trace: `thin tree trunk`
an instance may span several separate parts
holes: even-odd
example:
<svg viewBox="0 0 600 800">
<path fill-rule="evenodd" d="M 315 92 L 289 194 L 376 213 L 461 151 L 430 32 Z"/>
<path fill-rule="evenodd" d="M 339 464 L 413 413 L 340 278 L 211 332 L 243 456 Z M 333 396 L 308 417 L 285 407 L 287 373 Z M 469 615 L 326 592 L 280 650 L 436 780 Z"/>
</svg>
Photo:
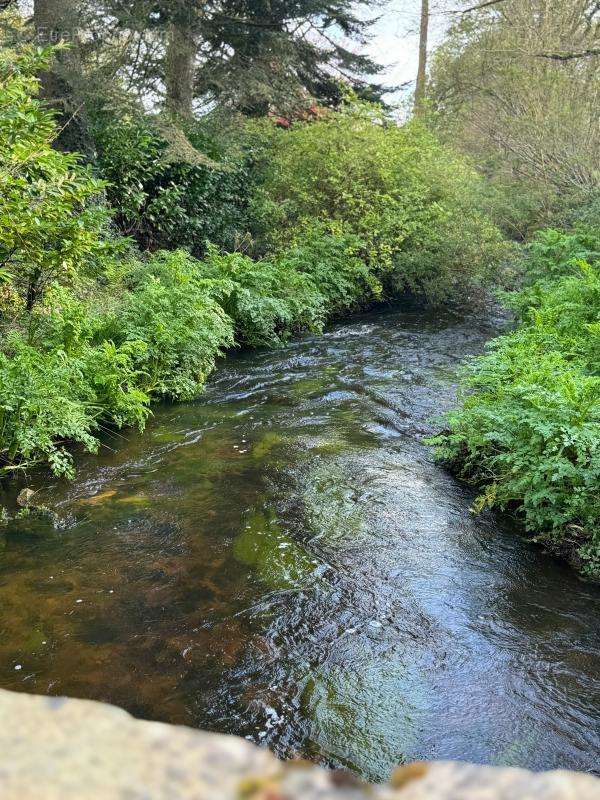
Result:
<svg viewBox="0 0 600 800">
<path fill-rule="evenodd" d="M 429 0 L 421 0 L 420 36 L 419 41 L 419 59 L 414 101 L 414 111 L 416 115 L 422 111 L 425 98 L 428 45 L 429 21 L 430 17 L 429 12 Z"/>
<path fill-rule="evenodd" d="M 189 26 L 184 25 L 179 22 L 174 22 L 169 26 L 165 64 L 165 79 L 166 91 L 165 106 L 168 111 L 178 116 L 191 116 L 192 112 L 194 93 L 196 47 L 193 34 Z"/>
</svg>

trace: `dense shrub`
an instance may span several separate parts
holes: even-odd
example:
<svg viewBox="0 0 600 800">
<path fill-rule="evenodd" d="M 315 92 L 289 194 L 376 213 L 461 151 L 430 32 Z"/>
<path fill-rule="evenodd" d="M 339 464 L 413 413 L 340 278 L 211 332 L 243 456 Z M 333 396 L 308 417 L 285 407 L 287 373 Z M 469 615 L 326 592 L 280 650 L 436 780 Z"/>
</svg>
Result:
<svg viewBox="0 0 600 800">
<path fill-rule="evenodd" d="M 0 282 L 5 287 L 0 303 L 0 313 L 18 312 L 24 306 L 30 311 L 51 283 L 72 283 L 78 275 L 93 269 L 97 259 L 108 246 L 102 235 L 106 213 L 98 204 L 97 197 L 102 187 L 78 161 L 75 155 L 58 152 L 51 147 L 57 129 L 52 116 L 36 98 L 38 84 L 35 74 L 46 62 L 50 53 L 26 48 L 17 52 L 0 48 Z"/>
<path fill-rule="evenodd" d="M 72 475 L 72 458 L 63 445 L 73 441 L 92 451 L 98 448 L 97 432 L 105 425 L 144 427 L 153 395 L 180 399 L 194 397 L 201 389 L 222 349 L 233 344 L 233 323 L 212 296 L 213 287 L 205 287 L 191 275 L 187 260 L 179 253 L 162 257 L 161 273 L 169 272 L 168 280 L 157 278 L 150 268 L 116 304 L 83 301 L 66 290 L 52 290 L 27 320 L 27 328 L 15 328 L 8 336 L 0 353 L 0 473 L 45 460 L 56 474 Z"/>
<path fill-rule="evenodd" d="M 206 122 L 189 123 L 184 131 L 165 121 L 133 109 L 118 114 L 106 111 L 95 116 L 94 132 L 97 149 L 97 170 L 108 183 L 106 191 L 107 201 L 114 213 L 114 219 L 121 233 L 133 237 L 143 249 L 171 249 L 185 247 L 197 255 L 203 254 L 207 240 L 224 248 L 233 249 L 246 228 L 246 203 L 251 177 L 249 163 L 251 156 L 240 148 L 216 141 Z"/>
<path fill-rule="evenodd" d="M 300 238 L 274 257 L 278 270 L 293 270 L 309 276 L 323 298 L 324 311 L 328 317 L 351 311 L 368 302 L 382 298 L 382 287 L 377 275 L 377 267 L 371 268 L 361 258 L 362 243 L 359 238 L 351 234 L 327 234 L 323 225 L 314 225 L 309 229 L 305 230 Z"/>
<path fill-rule="evenodd" d="M 587 572 L 600 573 L 600 375 L 600 232 L 589 229 L 566 234 L 550 230 L 540 234 L 529 248 L 527 286 L 507 299 L 521 320 L 517 330 L 494 341 L 486 355 L 474 361 L 467 376 L 462 407 L 448 416 L 449 430 L 435 440 L 440 458 L 452 463 L 462 476 L 485 487 L 477 506 L 515 507 L 523 516 L 526 528 L 558 550 L 576 553 Z"/>
<path fill-rule="evenodd" d="M 70 290 L 54 288 L 49 291 L 46 301 L 27 319 L 28 343 L 36 347 L 42 359 L 49 358 L 58 353 L 77 368 L 86 388 L 86 396 L 89 402 L 87 409 L 92 419 L 105 419 L 118 426 L 135 425 L 142 428 L 148 415 L 149 396 L 146 390 L 144 376 L 139 367 L 139 362 L 146 354 L 146 344 L 141 341 L 122 341 L 115 343 L 114 337 L 107 337 L 107 328 L 111 323 L 111 317 L 90 297 L 78 298 Z"/>
<path fill-rule="evenodd" d="M 202 274 L 222 280 L 227 288 L 221 300 L 226 311 L 235 322 L 238 339 L 241 343 L 253 346 L 277 344 L 289 337 L 293 331 L 305 328 L 316 330 L 322 326 L 325 316 L 324 299 L 309 278 L 297 271 L 269 260 L 254 260 L 240 253 L 220 253 L 213 247 L 202 266 Z"/>
<path fill-rule="evenodd" d="M 235 321 L 238 341 L 251 346 L 278 344 L 300 329 L 321 330 L 325 322 L 335 314 L 347 312 L 380 296 L 380 285 L 369 269 L 357 255 L 358 241 L 353 236 L 335 236 L 315 228 L 306 234 L 302 241 L 268 258 L 253 260 L 239 253 L 222 254 L 212 247 L 203 264 L 201 274 L 226 281 L 229 288 L 220 301 L 227 312 Z"/>
<path fill-rule="evenodd" d="M 140 386 L 140 373 L 136 365 L 143 347 L 142 343 L 125 343 L 119 346 L 97 336 L 97 329 L 102 326 L 103 318 L 94 316 L 89 307 L 67 290 L 53 288 L 27 319 L 27 326 L 14 328 L 6 335 L 0 354 L 0 474 L 38 462 L 47 462 L 56 474 L 73 475 L 73 456 L 64 448 L 67 443 L 78 443 L 91 452 L 98 448 L 96 433 L 104 421 L 117 426 L 132 425 L 142 428 L 148 415 L 149 397 Z"/>
<path fill-rule="evenodd" d="M 0 49 L 0 475 L 17 465 L 46 460 L 57 474 L 71 474 L 71 461 L 62 444 L 70 440 L 93 450 L 98 445 L 92 433 L 101 417 L 110 417 L 120 425 L 143 421 L 145 400 L 130 389 L 132 363 L 127 353 L 106 342 L 98 348 L 92 345 L 92 323 L 89 310 L 67 290 L 98 274 L 113 245 L 105 236 L 106 213 L 97 200 L 102 187 L 79 162 L 75 155 L 62 153 L 51 147 L 57 129 L 52 116 L 37 100 L 38 82 L 34 74 L 47 63 L 49 52 L 22 47 L 18 52 Z"/>
<path fill-rule="evenodd" d="M 150 263 L 148 271 L 141 278 L 133 291 L 127 294 L 116 316 L 112 338 L 116 341 L 138 346 L 139 352 L 135 363 L 142 374 L 141 383 L 147 393 L 177 399 L 189 399 L 199 392 L 215 364 L 215 359 L 234 343 L 232 322 L 213 296 L 216 289 L 214 282 L 198 280 L 198 263 L 181 251 L 170 253 L 160 253 Z"/>
<path fill-rule="evenodd" d="M 96 450 L 97 443 L 92 434 L 94 416 L 90 411 L 93 398 L 77 364 L 59 351 L 41 354 L 38 349 L 31 346 L 19 335 L 14 334 L 4 345 L 0 358 L 0 475 L 23 463 L 47 462 L 56 474 L 72 474 L 71 460 L 60 444 L 66 440 L 80 443 L 90 450 Z"/>
<path fill-rule="evenodd" d="M 340 113 L 332 113 L 315 122 L 294 124 L 290 130 L 274 132 L 261 182 L 252 205 L 258 237 L 274 250 L 288 245 L 316 224 L 327 226 L 331 232 L 354 235 L 360 241 L 362 261 L 385 278 L 393 293 L 409 290 L 436 300 L 464 295 L 464 290 L 491 273 L 502 252 L 501 238 L 497 230 L 478 209 L 475 196 L 480 180 L 467 164 L 438 143 L 434 136 L 416 122 L 400 127 L 369 106 L 357 106 Z"/>
</svg>

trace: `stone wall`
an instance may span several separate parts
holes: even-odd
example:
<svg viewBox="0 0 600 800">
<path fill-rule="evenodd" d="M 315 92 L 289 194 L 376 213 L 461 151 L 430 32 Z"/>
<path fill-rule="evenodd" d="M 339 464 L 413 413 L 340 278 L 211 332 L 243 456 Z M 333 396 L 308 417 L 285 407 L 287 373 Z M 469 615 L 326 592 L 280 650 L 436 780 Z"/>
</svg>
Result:
<svg viewBox="0 0 600 800">
<path fill-rule="evenodd" d="M 369 786 L 345 773 L 327 771 L 302 762 L 285 764 L 245 740 L 135 719 L 119 708 L 86 701 L 31 696 L 0 691 L 0 800 L 318 800 L 531 800 L 600 800 L 600 781 L 592 776 L 559 771 L 536 775 L 523 770 L 482 767 L 448 762 L 413 764 L 398 769 L 387 786 Z"/>
</svg>

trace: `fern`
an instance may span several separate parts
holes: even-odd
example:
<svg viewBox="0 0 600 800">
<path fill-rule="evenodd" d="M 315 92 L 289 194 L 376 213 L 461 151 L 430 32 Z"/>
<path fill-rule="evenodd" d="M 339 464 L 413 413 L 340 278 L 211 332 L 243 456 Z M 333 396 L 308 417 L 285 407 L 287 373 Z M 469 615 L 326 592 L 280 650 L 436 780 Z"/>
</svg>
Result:
<svg viewBox="0 0 600 800">
<path fill-rule="evenodd" d="M 439 459 L 452 463 L 461 475 L 484 489 L 475 507 L 517 508 L 530 532 L 560 552 L 575 552 L 585 573 L 600 573 L 600 344 L 600 232 L 588 229 L 570 233 L 542 232 L 530 248 L 528 285 L 509 299 L 512 306 L 519 312 L 522 322 L 517 330 L 492 342 L 488 353 L 472 363 L 464 382 L 462 407 L 447 416 L 448 431 L 433 439 Z"/>
</svg>

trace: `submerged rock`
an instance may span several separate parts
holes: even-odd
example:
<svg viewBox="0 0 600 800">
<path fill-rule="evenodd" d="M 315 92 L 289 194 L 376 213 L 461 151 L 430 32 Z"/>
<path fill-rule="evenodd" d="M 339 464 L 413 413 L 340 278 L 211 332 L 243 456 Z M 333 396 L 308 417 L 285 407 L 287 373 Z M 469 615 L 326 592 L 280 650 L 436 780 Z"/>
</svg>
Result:
<svg viewBox="0 0 600 800">
<path fill-rule="evenodd" d="M 33 696 L 0 691 L 0 751 L 0 797 L 4 800 L 120 800 L 293 800 L 514 800 L 600 800 L 600 781 L 592 776 L 561 771 L 538 774 L 519 769 L 483 767 L 447 762 L 414 764 L 398 768 L 387 785 L 371 786 L 352 776 L 315 767 L 305 762 L 283 764 L 267 751 L 238 738 L 138 720 L 118 708 L 88 701 Z"/>
<path fill-rule="evenodd" d="M 32 506 L 32 502 L 36 492 L 29 488 L 23 488 L 20 492 L 17 498 L 17 505 L 22 508 L 28 508 Z"/>
</svg>

